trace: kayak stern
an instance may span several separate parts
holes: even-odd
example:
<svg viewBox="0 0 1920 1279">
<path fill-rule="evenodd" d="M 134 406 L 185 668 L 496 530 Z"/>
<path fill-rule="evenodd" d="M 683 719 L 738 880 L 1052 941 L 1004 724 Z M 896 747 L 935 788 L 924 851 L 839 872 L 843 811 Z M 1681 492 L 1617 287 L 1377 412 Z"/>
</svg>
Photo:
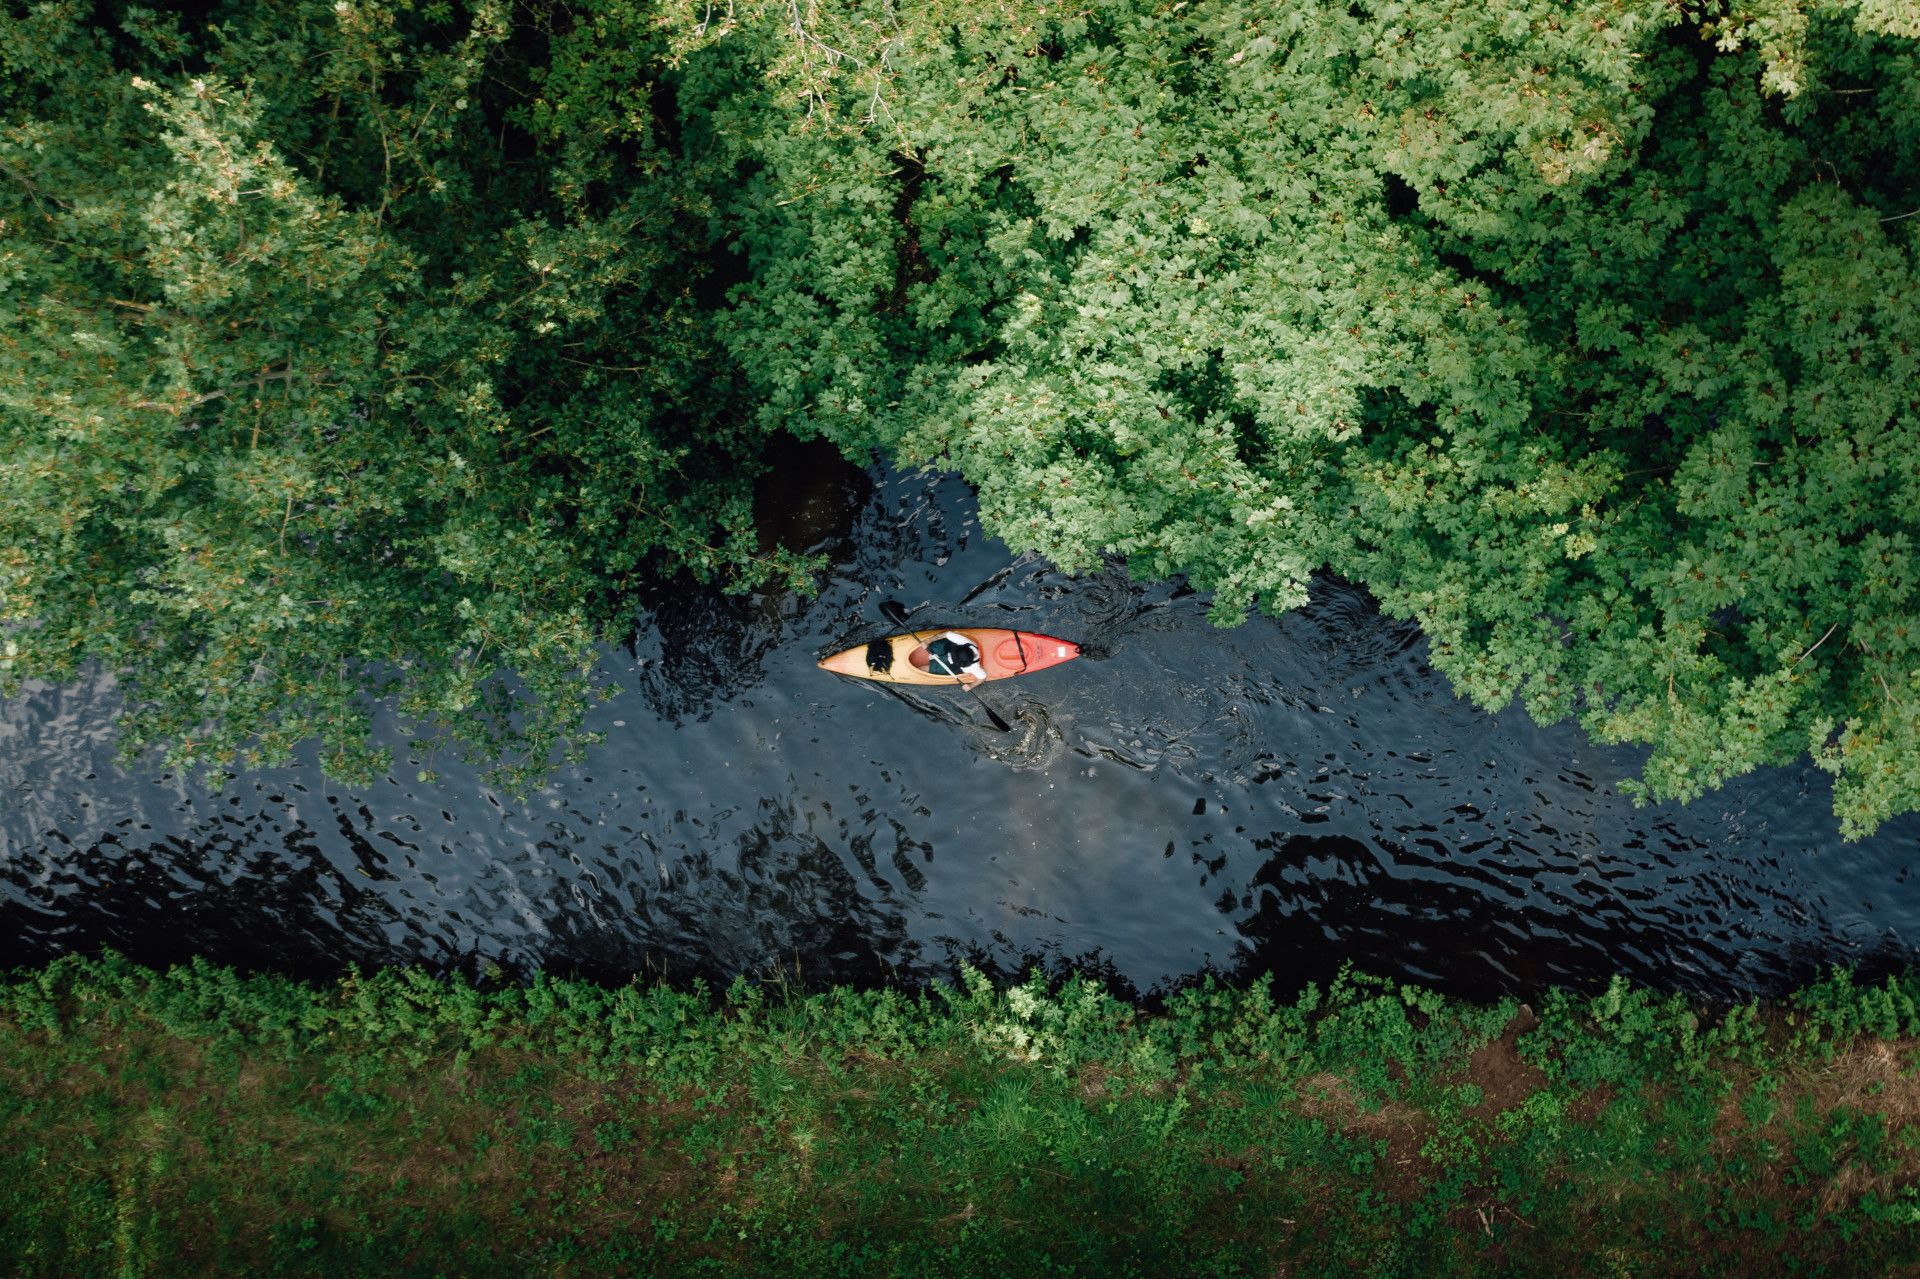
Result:
<svg viewBox="0 0 1920 1279">
<path fill-rule="evenodd" d="M 863 647 L 839 652 L 815 663 L 819 669 L 858 678 L 865 678 L 869 674 L 865 655 L 866 651 Z"/>
</svg>

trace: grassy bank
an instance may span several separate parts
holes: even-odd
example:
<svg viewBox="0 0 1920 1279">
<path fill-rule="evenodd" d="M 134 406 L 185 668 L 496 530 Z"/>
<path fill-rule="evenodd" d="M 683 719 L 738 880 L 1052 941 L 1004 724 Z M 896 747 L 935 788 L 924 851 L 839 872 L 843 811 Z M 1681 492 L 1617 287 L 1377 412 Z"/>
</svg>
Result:
<svg viewBox="0 0 1920 1279">
<path fill-rule="evenodd" d="M 794 994 L 739 984 L 726 994 L 558 983 L 491 992 L 395 972 L 319 988 L 199 967 L 158 974 L 109 957 L 16 976 L 0 994 L 0 1271 L 28 1275 L 434 1274 L 1265 1275 L 1920 1273 L 1919 981 L 1862 988 L 1839 975 L 1780 1005 L 1713 1016 L 1636 990 L 1480 1007 L 1358 977 L 1283 1003 L 1263 987 L 1191 991 L 1149 1016 L 1081 984 L 942 992 Z"/>
</svg>

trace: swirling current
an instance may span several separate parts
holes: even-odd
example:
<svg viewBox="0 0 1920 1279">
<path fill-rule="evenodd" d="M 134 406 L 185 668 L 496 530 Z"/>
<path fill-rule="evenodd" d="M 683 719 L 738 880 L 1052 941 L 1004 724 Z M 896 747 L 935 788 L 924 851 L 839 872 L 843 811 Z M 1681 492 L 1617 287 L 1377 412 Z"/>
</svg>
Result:
<svg viewBox="0 0 1920 1279">
<path fill-rule="evenodd" d="M 0 702 L 0 966 L 111 946 L 152 964 L 190 957 L 311 976 L 394 962 L 505 977 L 542 969 L 601 977 L 798 972 L 802 979 L 917 982 L 949 978 L 962 960 L 1002 972 L 1078 966 L 1135 993 L 1170 988 L 1206 970 L 1244 977 L 1271 970 L 1288 987 L 1352 966 L 1476 996 L 1603 981 L 1612 974 L 1713 999 L 1781 992 L 1829 965 L 1905 966 L 1920 946 L 1920 895 L 1910 881 L 1920 819 L 1905 817 L 1858 844 L 1838 839 L 1827 779 L 1809 765 L 1749 776 L 1693 804 L 1637 807 L 1619 792 L 1641 755 L 1592 745 L 1576 729 L 1474 710 L 1428 667 L 1418 629 L 1380 616 L 1362 589 L 1325 579 L 1305 608 L 1222 631 L 1207 623 L 1205 598 L 1177 584 L 1137 584 L 1116 567 L 1072 578 L 981 533 L 971 492 L 956 476 L 872 471 L 796 498 L 783 517 L 833 557 L 818 594 L 733 597 L 682 586 L 655 587 L 629 645 L 604 659 L 616 696 L 591 716 L 606 741 L 523 802 L 490 790 L 475 771 L 438 761 L 439 781 L 415 784 L 403 725 L 387 725 L 404 767 L 364 790 L 335 785 L 310 765 L 229 776 L 222 785 L 114 764 L 115 681 L 107 674 Z M 979 691 L 1012 730 L 999 732 L 975 699 L 954 691 L 900 692 L 819 672 L 817 656 L 892 631 L 880 604 L 908 608 L 914 625 L 1004 625 L 1085 641 L 1088 658 Z"/>
</svg>

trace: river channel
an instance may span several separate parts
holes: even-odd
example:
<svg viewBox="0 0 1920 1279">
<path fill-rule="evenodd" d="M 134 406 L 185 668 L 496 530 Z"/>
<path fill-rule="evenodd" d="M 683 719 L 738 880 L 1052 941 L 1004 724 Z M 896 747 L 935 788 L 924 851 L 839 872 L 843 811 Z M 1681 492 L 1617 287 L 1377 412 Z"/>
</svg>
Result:
<svg viewBox="0 0 1920 1279">
<path fill-rule="evenodd" d="M 609 652 L 603 668 L 617 695 L 591 716 L 606 741 L 522 802 L 489 789 L 475 771 L 438 759 L 439 781 L 416 784 L 402 725 L 389 726 L 403 765 L 369 789 L 343 789 L 310 766 L 242 774 L 219 786 L 114 762 L 115 682 L 106 675 L 0 702 L 0 967 L 108 945 L 153 964 L 192 956 L 307 976 L 397 962 L 499 977 L 546 969 L 597 977 L 798 972 L 803 980 L 920 981 L 950 978 L 962 960 L 1010 974 L 1034 964 L 1099 972 L 1125 992 L 1161 991 L 1209 970 L 1242 978 L 1271 970 L 1288 988 L 1352 966 L 1476 996 L 1628 977 L 1712 999 L 1779 992 L 1838 962 L 1880 969 L 1914 962 L 1920 942 L 1919 819 L 1905 817 L 1858 844 L 1839 840 L 1826 777 L 1809 765 L 1750 776 L 1693 804 L 1637 807 L 1618 790 L 1641 756 L 1463 703 L 1428 666 L 1418 629 L 1380 616 L 1362 589 L 1322 580 L 1306 608 L 1222 630 L 1207 623 L 1205 598 L 1176 584 L 1137 584 L 1116 568 L 1072 578 L 981 533 L 970 491 L 957 477 L 876 471 L 829 494 L 816 542 L 834 558 L 816 596 L 729 597 L 692 588 L 656 588 L 629 647 Z M 823 653 L 890 632 L 882 602 L 911 609 L 913 623 L 1014 627 L 1087 642 L 1089 657 L 980 691 L 1014 731 L 998 732 L 975 700 L 956 692 L 902 693 L 817 671 Z"/>
</svg>

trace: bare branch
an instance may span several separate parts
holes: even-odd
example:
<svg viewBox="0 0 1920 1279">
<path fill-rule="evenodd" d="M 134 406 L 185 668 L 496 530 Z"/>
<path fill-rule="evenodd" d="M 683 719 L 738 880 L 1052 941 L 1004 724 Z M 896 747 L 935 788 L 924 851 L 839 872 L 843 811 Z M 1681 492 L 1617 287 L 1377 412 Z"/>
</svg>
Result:
<svg viewBox="0 0 1920 1279">
<path fill-rule="evenodd" d="M 1800 655 L 1789 669 L 1793 669 L 1802 661 L 1809 656 L 1829 638 L 1841 623 L 1837 621 L 1828 628 L 1828 629 L 1815 644 Z"/>
</svg>

